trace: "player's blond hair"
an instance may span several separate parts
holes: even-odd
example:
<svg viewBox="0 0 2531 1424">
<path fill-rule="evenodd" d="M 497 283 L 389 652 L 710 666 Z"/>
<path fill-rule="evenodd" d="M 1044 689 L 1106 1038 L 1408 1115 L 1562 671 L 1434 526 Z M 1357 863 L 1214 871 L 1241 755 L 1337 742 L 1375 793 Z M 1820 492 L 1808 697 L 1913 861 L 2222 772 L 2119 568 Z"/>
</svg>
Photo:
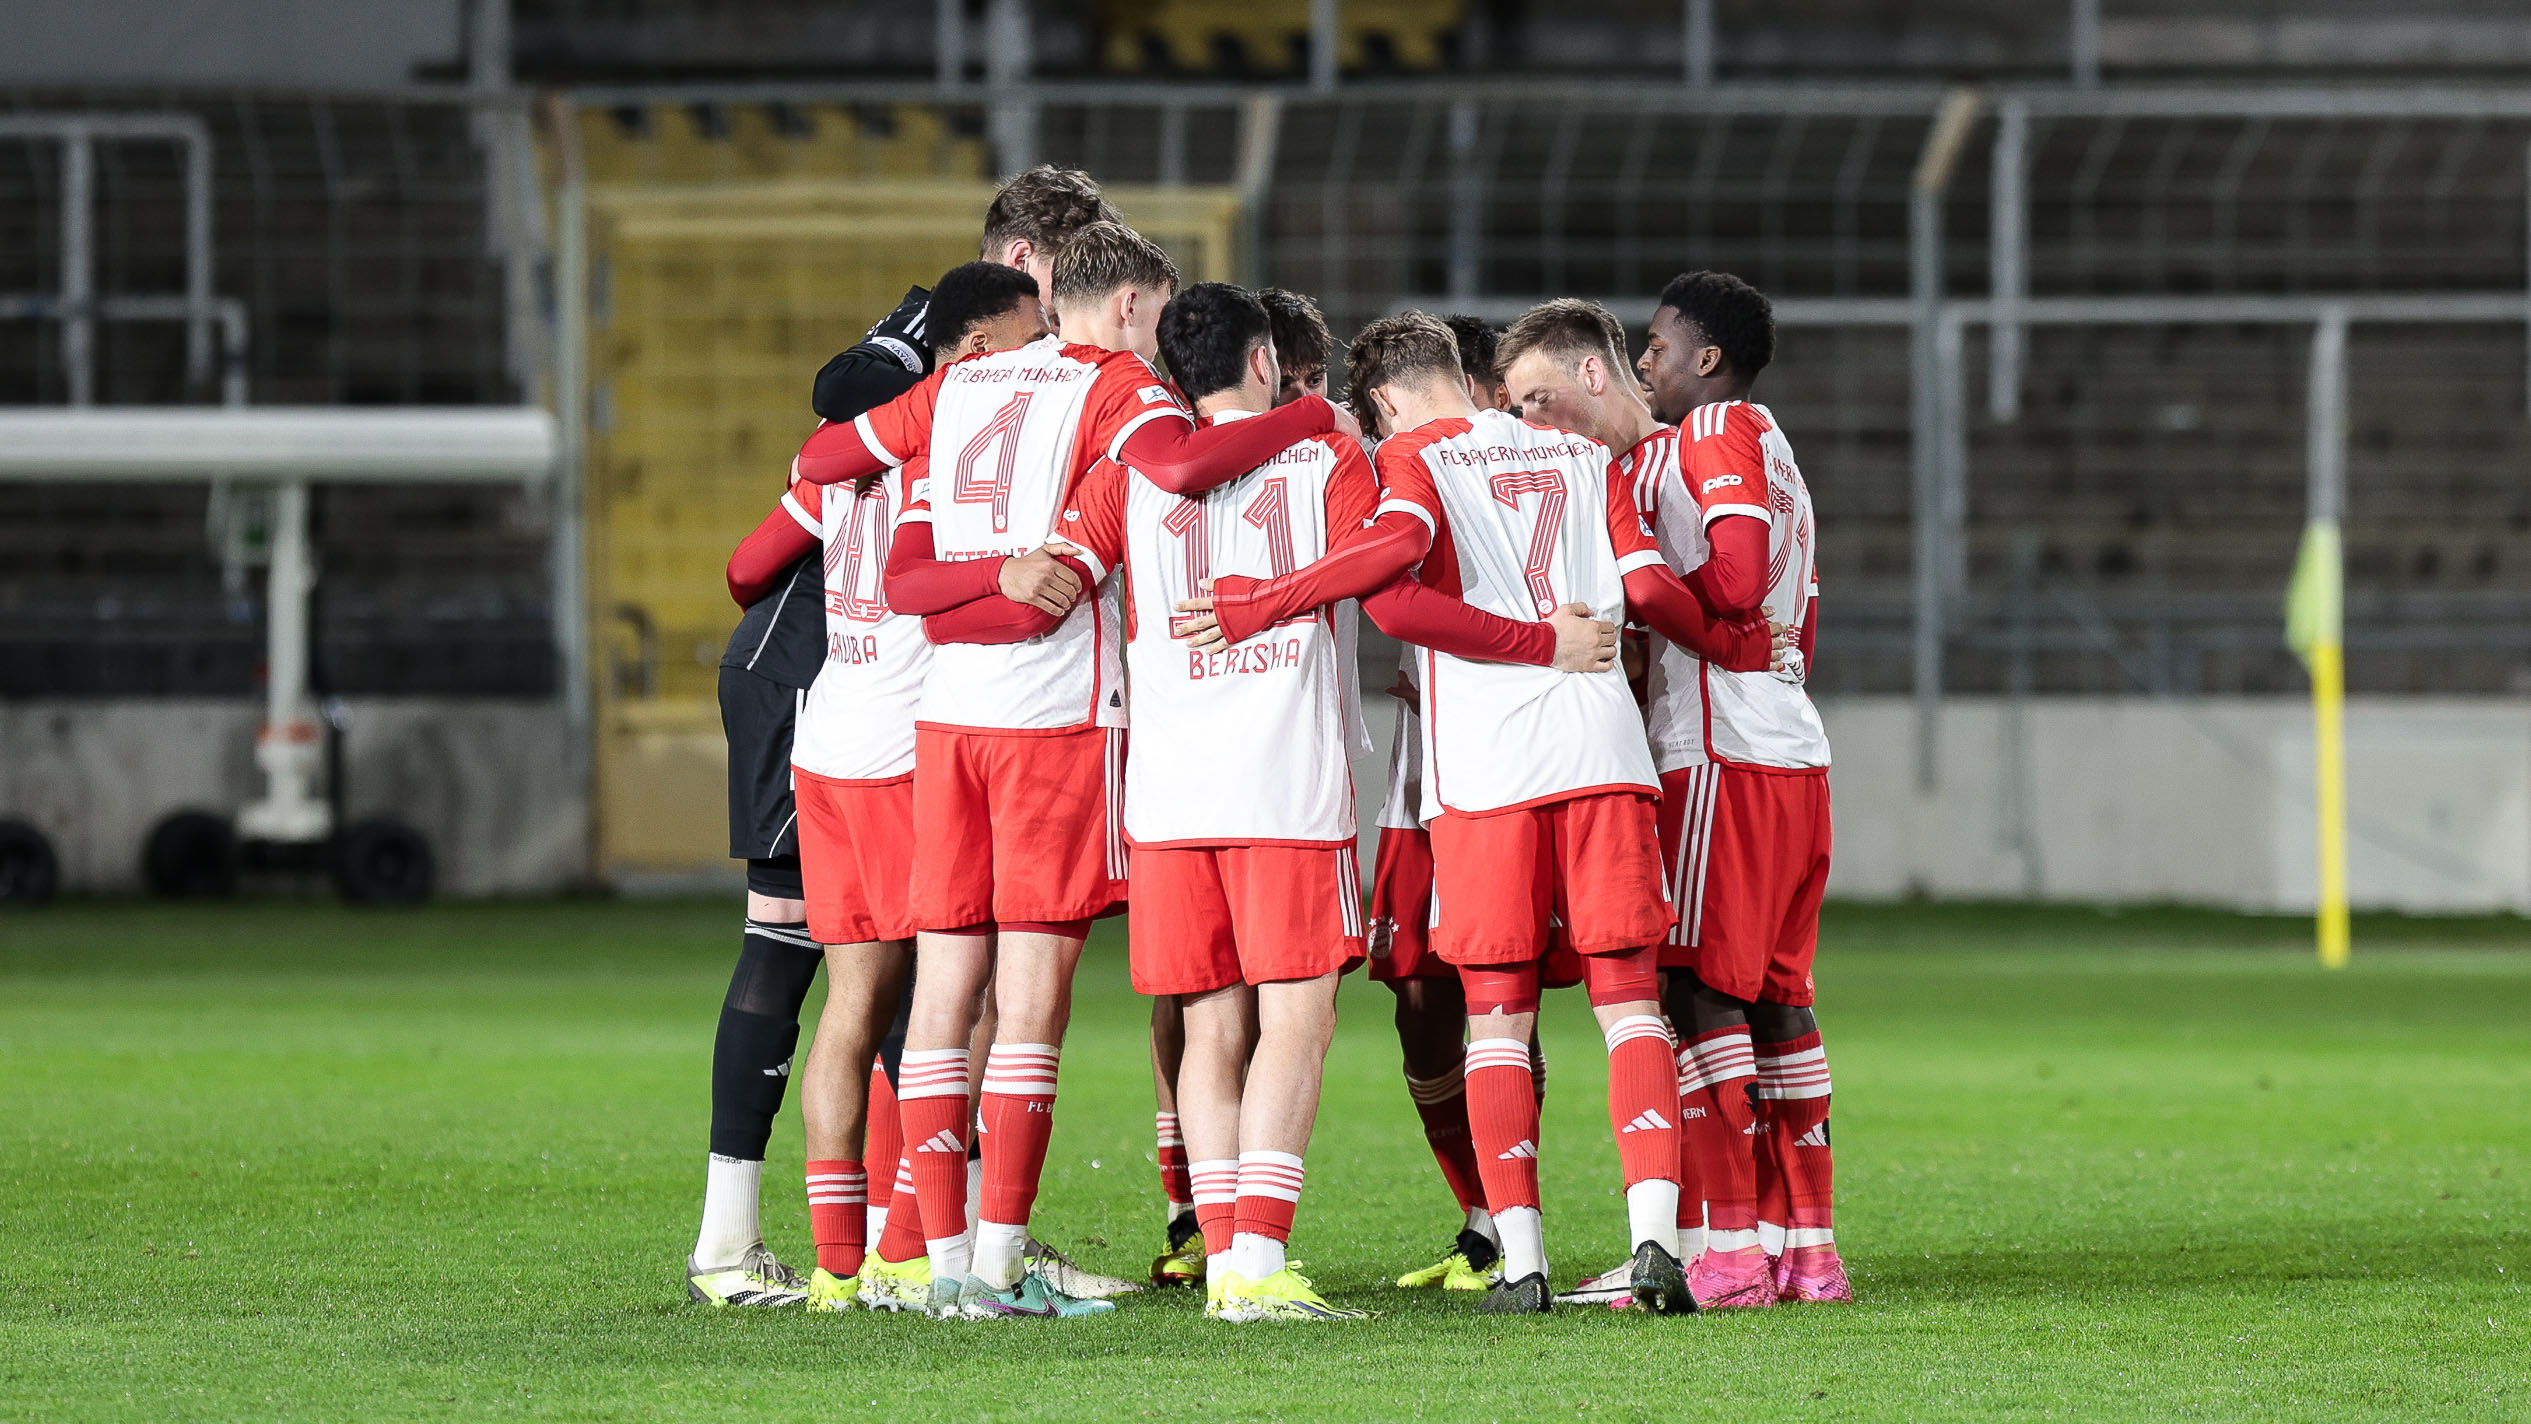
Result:
<svg viewBox="0 0 2531 1424">
<path fill-rule="evenodd" d="M 1597 356 L 1615 373 L 1626 369 L 1627 338 L 1621 322 L 1604 306 L 1581 298 L 1558 298 L 1537 305 L 1515 320 L 1503 336 L 1498 356 L 1498 371 L 1507 372 L 1517 360 L 1535 351 L 1571 366 L 1586 358 Z"/>
<path fill-rule="evenodd" d="M 999 190 L 987 209 L 979 254 L 984 260 L 1000 261 L 1010 242 L 1024 240 L 1050 255 L 1088 226 L 1101 221 L 1121 221 L 1121 215 L 1105 200 L 1097 181 L 1084 171 L 1041 164 L 1014 177 Z"/>
<path fill-rule="evenodd" d="M 1052 296 L 1055 303 L 1102 298 L 1127 286 L 1163 296 L 1176 292 L 1180 277 L 1171 259 L 1159 246 L 1118 221 L 1098 221 L 1082 228 L 1056 251 L 1052 272 Z"/>
<path fill-rule="evenodd" d="M 1369 393 L 1376 388 L 1409 380 L 1437 378 L 1456 382 L 1462 373 L 1457 340 L 1448 326 L 1429 313 L 1412 310 L 1373 321 L 1358 333 L 1348 349 L 1346 365 L 1346 401 L 1366 430 L 1378 428 L 1377 414 Z"/>
</svg>

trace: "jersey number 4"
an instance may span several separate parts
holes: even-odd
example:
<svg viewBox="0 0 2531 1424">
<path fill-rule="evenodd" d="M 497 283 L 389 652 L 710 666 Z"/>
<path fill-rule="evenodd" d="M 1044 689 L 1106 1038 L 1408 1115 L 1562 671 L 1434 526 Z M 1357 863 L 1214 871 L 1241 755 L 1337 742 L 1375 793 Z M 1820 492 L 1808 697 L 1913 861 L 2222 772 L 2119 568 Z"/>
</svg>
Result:
<svg viewBox="0 0 2531 1424">
<path fill-rule="evenodd" d="M 1502 505 L 1517 511 L 1524 495 L 1540 496 L 1523 567 L 1524 581 L 1540 617 L 1551 614 L 1557 605 L 1550 574 L 1553 556 L 1562 532 L 1562 517 L 1567 501 L 1566 483 L 1560 471 L 1509 471 L 1493 475 L 1489 490 Z"/>
<path fill-rule="evenodd" d="M 1019 452 L 1019 437 L 1033 393 L 1024 391 L 1014 394 L 960 451 L 952 476 L 952 499 L 958 503 L 990 505 L 993 532 L 1008 532 L 1013 478 Z"/>
</svg>

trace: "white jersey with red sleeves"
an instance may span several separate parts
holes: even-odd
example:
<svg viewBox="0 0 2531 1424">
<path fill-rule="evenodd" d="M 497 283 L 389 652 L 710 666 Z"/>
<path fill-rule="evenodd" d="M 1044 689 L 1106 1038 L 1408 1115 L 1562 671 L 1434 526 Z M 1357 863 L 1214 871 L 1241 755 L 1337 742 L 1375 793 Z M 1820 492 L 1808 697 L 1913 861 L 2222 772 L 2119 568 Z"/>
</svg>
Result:
<svg viewBox="0 0 2531 1424">
<path fill-rule="evenodd" d="M 1400 698 L 1396 726 L 1392 739 L 1387 791 L 1376 822 L 1383 828 L 1416 829 L 1423 828 L 1421 696 L 1414 682 L 1420 671 L 1417 648 L 1402 649 L 1399 680 L 1409 695 Z"/>
<path fill-rule="evenodd" d="M 799 710 L 793 741 L 792 764 L 817 775 L 847 781 L 888 781 L 913 772 L 915 716 L 933 653 L 919 618 L 895 613 L 887 604 L 881 578 L 906 476 L 920 473 L 920 462 L 906 470 L 892 472 L 858 495 L 851 485 L 823 486 L 795 479 L 782 504 L 795 520 L 823 541 L 825 660 Z"/>
<path fill-rule="evenodd" d="M 903 520 L 930 523 L 936 558 L 953 561 L 1027 553 L 1064 534 L 1057 517 L 1083 474 L 1098 460 L 1113 456 L 1135 430 L 1155 419 L 1190 419 L 1172 391 L 1142 357 L 1045 338 L 1027 346 L 971 357 L 943 368 L 927 407 L 920 389 L 856 421 L 872 453 L 893 464 L 927 449 L 931 474 L 914 485 Z M 1115 599 L 1092 591 L 1048 635 L 1013 644 L 944 643 L 936 651 L 919 715 L 925 726 L 980 731 L 1056 732 L 1124 724 Z M 1093 585 L 1109 571 L 1092 557 Z"/>
<path fill-rule="evenodd" d="M 1499 411 L 1481 411 L 1472 419 L 1439 419 L 1383 442 L 1379 468 L 1385 484 L 1381 509 L 1403 509 L 1425 519 L 1435 532 L 1422 580 L 1485 612 L 1535 622 L 1565 603 L 1580 602 L 1611 622 L 1623 620 L 1625 572 L 1661 561 L 1627 488 L 1617 482 L 1606 447 L 1581 436 L 1529 424 Z M 1426 649 L 1423 653 L 1424 819 L 1448 812 L 1483 814 L 1607 791 L 1658 791 L 1639 713 L 1620 671 L 1572 675 L 1544 667 L 1468 660 Z"/>
<path fill-rule="evenodd" d="M 1680 429 L 1659 431 L 1631 450 L 1622 465 L 1672 567 L 1684 575 L 1711 557 L 1706 528 L 1729 515 L 1758 518 L 1768 525 L 1768 575 L 1762 603 L 1774 619 L 1800 629 L 1810 620 L 1817 591 L 1813 505 L 1788 441 L 1769 410 L 1754 403 L 1733 400 L 1697 407 Z M 1829 746 L 1797 656 L 1784 671 L 1735 672 L 1718 668 L 1654 634 L 1655 655 L 1648 675 L 1649 729 L 1657 765 L 1665 772 L 1710 761 L 1793 770 L 1822 769 L 1829 765 Z"/>
<path fill-rule="evenodd" d="M 1197 496 L 1177 496 L 1124 467 L 1102 467 L 1084 498 L 1079 540 L 1087 545 L 1121 544 L 1127 577 L 1129 693 L 1134 734 L 1125 768 L 1124 825 L 1135 846 L 1271 845 L 1341 847 L 1355 843 L 1356 813 L 1349 758 L 1359 715 L 1332 609 L 1312 609 L 1223 649 L 1197 650 L 1171 636 L 1179 602 L 1196 596 L 1203 581 L 1229 574 L 1268 579 L 1314 562 L 1367 520 L 1379 496 L 1371 467 L 1348 436 L 1314 436 L 1298 441 L 1250 472 Z M 1246 418 L 1234 410 L 1213 420 Z"/>
</svg>

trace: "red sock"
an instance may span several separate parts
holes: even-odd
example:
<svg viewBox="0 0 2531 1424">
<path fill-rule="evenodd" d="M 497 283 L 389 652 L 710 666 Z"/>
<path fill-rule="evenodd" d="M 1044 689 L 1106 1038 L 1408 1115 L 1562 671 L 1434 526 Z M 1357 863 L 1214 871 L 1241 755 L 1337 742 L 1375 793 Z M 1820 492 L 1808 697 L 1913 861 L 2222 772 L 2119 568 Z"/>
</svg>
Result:
<svg viewBox="0 0 2531 1424">
<path fill-rule="evenodd" d="M 865 1245 L 867 1186 L 865 1169 L 861 1162 L 834 1160 L 807 1161 L 805 1171 L 811 1231 L 819 1266 L 837 1277 L 850 1277 L 859 1274 Z"/>
<path fill-rule="evenodd" d="M 1528 1045 L 1513 1039 L 1483 1039 L 1468 1045 L 1465 1076 L 1469 1123 L 1488 1210 L 1497 1214 L 1514 1207 L 1538 1208 L 1540 1203 L 1537 1145 L 1539 1114 Z"/>
<path fill-rule="evenodd" d="M 1431 1151 L 1462 1212 L 1484 1207 L 1483 1189 L 1469 1125 L 1464 1075 L 1456 1067 L 1446 1076 L 1424 1080 L 1408 1076 L 1407 1084 Z"/>
<path fill-rule="evenodd" d="M 1677 1142 L 1678 1101 L 1675 1063 L 1667 1023 L 1657 1015 L 1629 1015 L 1604 1030 L 1610 1061 L 1608 1113 L 1619 1152 L 1624 1180 L 1629 1187 L 1646 1180 L 1675 1178 L 1679 1153 Z"/>
<path fill-rule="evenodd" d="M 869 1205 L 872 1210 L 891 1210 L 903 1142 L 900 1107 L 881 1063 L 874 1058 L 867 1098 L 864 1159 L 869 1173 Z"/>
<path fill-rule="evenodd" d="M 1829 1139 L 1830 1075 L 1820 1037 L 1815 1030 L 1786 1042 L 1756 1045 L 1760 1131 L 1757 1136 L 1756 1179 L 1760 1220 L 1785 1226 L 1791 1245 L 1825 1245 L 1833 1229 L 1833 1162 Z"/>
<path fill-rule="evenodd" d="M 964 1237 L 967 1211 L 967 1142 L 972 1110 L 967 1092 L 969 1055 L 967 1049 L 908 1050 L 902 1058 L 899 1091 L 905 1154 L 912 1164 L 912 1178 L 928 1242 Z M 930 1238 L 935 1222 L 942 1235 Z"/>
<path fill-rule="evenodd" d="M 1682 1099 L 1687 1155 L 1705 1200 L 1709 1249 L 1729 1250 L 1757 1244 L 1753 1144 L 1754 1114 L 1749 1092 L 1755 1073 L 1749 1033 L 1743 1025 L 1699 1035 L 1688 1045 L 1692 1058 L 1689 1094 Z"/>
<path fill-rule="evenodd" d="M 1679 1109 L 1680 1128 L 1676 1135 L 1679 1179 L 1681 1187 L 1677 1224 L 1683 1231 L 1691 1229 L 1701 1230 L 1705 1226 L 1703 1184 L 1695 1166 L 1697 1136 L 1694 1130 L 1695 1121 L 1708 1114 L 1694 1088 L 1694 1051 L 1692 1045 L 1683 1043 L 1676 1047 L 1676 1074 L 1674 1086 Z"/>
<path fill-rule="evenodd" d="M 878 1254 L 883 1261 L 901 1263 L 925 1254 L 924 1218 L 913 1180 L 911 1158 L 899 1155 L 888 1217 L 877 1244 Z"/>
<path fill-rule="evenodd" d="M 1304 1161 L 1299 1155 L 1270 1151 L 1243 1152 L 1238 1160 L 1235 1233 L 1261 1235 L 1288 1243 L 1305 1175 Z"/>
<path fill-rule="evenodd" d="M 1176 1208 L 1193 1203 L 1189 1161 L 1176 1113 L 1159 1111 L 1155 1116 L 1156 1157 L 1165 1200 L 1170 1206 L 1174 1217 Z"/>
<path fill-rule="evenodd" d="M 1217 1256 L 1229 1250 L 1234 1229 L 1238 1191 L 1239 1164 L 1234 1158 L 1193 1163 L 1190 1168 L 1191 1192 L 1207 1256 Z"/>
<path fill-rule="evenodd" d="M 1051 1136 L 1059 1048 L 1045 1044 L 995 1044 L 989 1052 L 981 1100 L 985 1142 L 980 1220 L 1015 1226 L 1029 1222 Z"/>
</svg>

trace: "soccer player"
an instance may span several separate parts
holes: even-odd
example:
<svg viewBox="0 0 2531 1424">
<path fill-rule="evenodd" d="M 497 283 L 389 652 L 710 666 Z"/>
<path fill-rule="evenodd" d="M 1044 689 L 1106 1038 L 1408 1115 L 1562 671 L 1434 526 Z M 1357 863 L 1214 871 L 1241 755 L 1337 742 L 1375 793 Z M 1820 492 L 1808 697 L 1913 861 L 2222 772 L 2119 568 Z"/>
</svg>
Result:
<svg viewBox="0 0 2531 1424">
<path fill-rule="evenodd" d="M 1172 995 L 1155 995 L 1152 1001 L 1152 1051 L 1157 1102 L 1156 1153 L 1167 1210 L 1167 1246 L 1153 1264 L 1151 1275 L 1157 1285 L 1198 1285 L 1206 1279 L 1206 1247 L 1193 1203 L 1192 1177 L 1177 1106 L 1176 1083 L 1184 1040 L 1178 999 Z M 1254 295 L 1267 313 L 1279 382 L 1272 404 L 1278 408 L 1304 396 L 1326 397 L 1332 338 L 1317 304 L 1306 295 L 1279 288 L 1261 288 Z M 1354 684 L 1356 626 L 1349 613 L 1340 610 L 1335 618 L 1340 649 L 1339 666 L 1358 712 L 1359 690 Z M 1368 754 L 1367 731 L 1353 751 Z M 1337 407 L 1339 431 L 1347 428 L 1342 407 Z"/>
<path fill-rule="evenodd" d="M 1817 582 L 1813 506 L 1787 437 L 1771 412 L 1746 397 L 1775 350 L 1770 302 L 1737 276 L 1699 271 L 1678 276 L 1662 290 L 1639 366 L 1656 416 L 1679 429 L 1640 463 L 1639 496 L 1674 567 L 1694 567 L 1697 595 L 1720 618 L 1758 608 L 1798 630 L 1798 648 L 1779 671 L 1747 673 L 1713 665 L 1692 648 L 1663 644 L 1653 665 L 1650 732 L 1665 790 L 1661 831 L 1683 915 L 1663 951 L 1670 1016 L 1689 1037 L 1680 1050 L 1688 1160 L 1705 1199 L 1706 1237 L 1690 1286 L 1708 1307 L 1851 1299 L 1850 1283 L 1833 1243 L 1829 1073 L 1813 1011 L 1817 917 L 1830 865 L 1829 742 L 1804 685 L 1816 624 Z M 1770 1260 L 1767 1227 L 1782 1229 L 1781 1253 Z"/>
<path fill-rule="evenodd" d="M 1089 922 L 1119 901 L 1126 867 L 1111 786 L 1121 771 L 1124 713 L 1113 598 L 1085 597 L 1105 576 L 1064 539 L 1058 516 L 1084 473 L 1100 458 L 1124 459 L 1158 482 L 1212 479 L 1250 468 L 1295 439 L 1333 426 L 1323 400 L 1202 432 L 1149 365 L 1160 309 L 1178 285 L 1175 269 L 1158 247 L 1120 224 L 1096 222 L 1075 235 L 1055 257 L 1052 300 L 1065 337 L 953 363 L 879 411 L 811 435 L 798 463 L 812 482 L 866 479 L 925 455 L 932 473 L 914 488 L 891 551 L 886 586 L 892 607 L 928 618 L 981 600 L 1009 621 L 1001 641 L 940 640 L 918 710 L 913 896 L 919 973 L 900 1089 L 917 1194 L 929 1230 L 934 1312 L 978 1318 L 1071 1316 L 1102 1307 L 1059 1292 L 1023 1264 L 1026 1231 L 1048 1140 L 1071 978 Z M 964 1231 L 970 1034 L 988 983 L 1000 1016 L 983 1078 L 983 1202 L 973 1239 Z"/>
<path fill-rule="evenodd" d="M 806 1280 L 762 1247 L 759 1208 L 763 1153 L 787 1084 L 800 1013 L 822 954 L 806 931 L 790 765 L 796 705 L 824 665 L 821 567 L 804 557 L 746 608 L 723 657 L 719 694 L 727 748 L 732 856 L 748 861 L 748 905 L 739 958 L 725 1000 L 713 1049 L 711 1146 L 702 1223 L 687 1272 L 690 1296 L 713 1304 L 786 1305 L 805 1299 Z M 812 406 L 829 421 L 847 421 L 913 387 L 935 364 L 926 331 L 929 293 L 917 286 L 860 343 L 831 359 L 814 380 Z M 1114 216 L 1087 174 L 1041 166 L 1006 183 L 987 210 L 981 256 L 1026 270 L 1050 265 L 1053 249 L 1083 225 Z M 894 1102 L 884 1079 L 873 1087 L 873 1115 L 893 1122 Z M 873 1211 L 883 1210 L 889 1183 L 872 1192 Z"/>
<path fill-rule="evenodd" d="M 1504 1278 L 1484 1302 L 1489 1313 L 1542 1312 L 1551 1308 L 1538 1189 L 1538 1110 L 1529 1049 L 1551 916 L 1563 924 L 1612 1056 L 1608 1106 L 1627 1185 L 1635 1302 L 1663 1313 L 1696 1308 L 1674 1248 L 1678 1196 L 1675 1063 L 1655 993 L 1656 946 L 1674 922 L 1654 832 L 1657 784 L 1637 711 L 1613 665 L 1613 628 L 1602 672 L 1568 677 L 1515 662 L 1479 661 L 1427 646 L 1422 661 L 1425 694 L 1423 815 L 1432 832 L 1435 868 L 1434 950 L 1459 969 L 1468 1012 L 1467 1099 L 1486 1200 L 1502 1244 Z M 1357 336 L 1348 357 L 1348 388 L 1366 395 L 1390 435 L 1377 454 L 1385 491 L 1371 534 L 1308 569 L 1272 580 L 1218 578 L 1211 602 L 1218 638 L 1234 647 L 1283 616 L 1418 567 L 1417 581 L 1504 618 L 1544 620 L 1579 603 L 1585 615 L 1636 608 L 1656 626 L 1728 666 L 1767 667 L 1770 637 L 1761 625 L 1713 623 L 1666 567 L 1602 445 L 1473 406 L 1449 329 L 1421 312 L 1376 321 Z"/>
<path fill-rule="evenodd" d="M 862 1280 L 870 1167 L 893 1176 L 901 1169 L 895 1146 L 863 1156 L 864 1144 L 896 1143 L 895 1101 L 869 1069 L 910 969 L 912 927 L 907 906 L 915 709 L 932 648 L 918 621 L 890 610 L 881 584 L 884 557 L 904 495 L 901 473 L 856 491 L 795 480 L 776 509 L 737 549 L 728 568 L 731 593 L 744 607 L 803 555 L 821 545 L 827 662 L 800 707 L 793 742 L 793 772 L 809 933 L 825 950 L 830 992 L 801 1078 L 811 1225 L 818 1256 L 806 1294 L 811 1310 L 844 1310 L 856 1299 L 881 1310 L 925 1307 L 930 1287 L 919 1212 L 911 1199 L 891 1210 L 879 1261 Z M 978 261 L 950 271 L 930 293 L 928 324 L 946 360 L 1024 345 L 1046 334 L 1035 281 L 1019 269 Z"/>
</svg>

